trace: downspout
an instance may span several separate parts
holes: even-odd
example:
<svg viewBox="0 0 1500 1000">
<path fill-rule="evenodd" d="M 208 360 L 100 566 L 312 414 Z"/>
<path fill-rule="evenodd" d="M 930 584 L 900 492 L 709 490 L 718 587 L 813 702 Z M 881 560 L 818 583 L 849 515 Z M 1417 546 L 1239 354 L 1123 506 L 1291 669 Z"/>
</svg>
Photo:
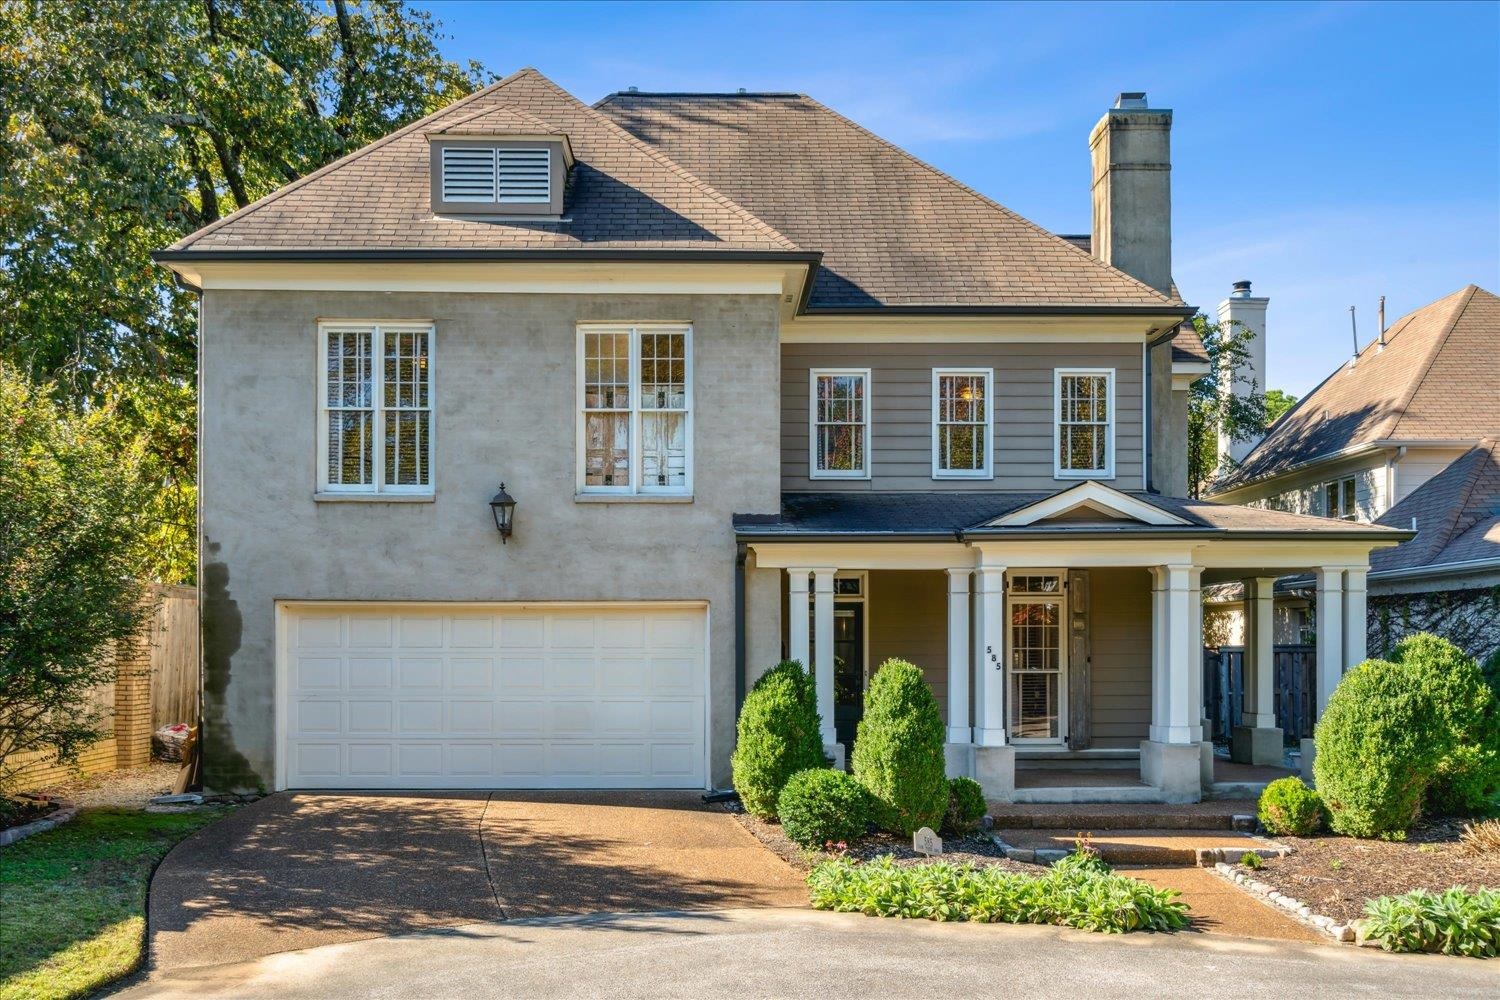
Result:
<svg viewBox="0 0 1500 1000">
<path fill-rule="evenodd" d="M 1143 345 L 1143 402 L 1143 463 L 1146 492 L 1156 492 L 1154 486 L 1154 469 L 1152 463 L 1152 446 L 1153 442 L 1152 423 L 1152 401 L 1154 393 L 1151 359 L 1152 345 L 1148 339 Z"/>
<path fill-rule="evenodd" d="M 745 542 L 738 542 L 737 547 L 734 576 L 735 634 L 735 714 L 737 719 L 746 695 L 746 569 L 748 547 Z"/>
</svg>

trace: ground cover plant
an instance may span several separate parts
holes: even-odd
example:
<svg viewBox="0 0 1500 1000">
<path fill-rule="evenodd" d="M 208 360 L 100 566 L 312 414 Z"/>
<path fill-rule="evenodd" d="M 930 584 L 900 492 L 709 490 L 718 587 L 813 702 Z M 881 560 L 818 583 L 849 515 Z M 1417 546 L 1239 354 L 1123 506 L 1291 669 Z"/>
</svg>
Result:
<svg viewBox="0 0 1500 1000">
<path fill-rule="evenodd" d="M 133 971 L 141 960 L 144 944 L 146 888 L 155 865 L 181 838 L 222 816 L 220 810 L 155 815 L 132 810 L 86 810 L 70 823 L 6 847 L 0 865 L 0 972 L 0 1000 L 60 1000 L 82 996 Z"/>
<path fill-rule="evenodd" d="M 1176 930 L 1188 925 L 1187 906 L 1174 898 L 1176 894 L 1112 872 L 1096 855 L 1079 851 L 1040 875 L 1027 875 L 988 866 L 943 863 L 903 866 L 886 856 L 861 865 L 844 858 L 820 863 L 807 877 L 813 908 L 878 916 L 949 921 L 1050 924 L 1106 933 Z"/>
<path fill-rule="evenodd" d="M 786 784 L 796 772 L 825 767 L 813 679 L 797 661 L 783 661 L 761 677 L 746 696 L 738 721 L 736 746 L 731 761 L 734 787 L 748 812 L 764 819 L 776 818 L 778 800 Z"/>
<path fill-rule="evenodd" d="M 1366 907 L 1365 935 L 1389 951 L 1412 952 L 1422 951 L 1482 958 L 1500 955 L 1500 891 L 1482 889 L 1471 892 L 1463 887 L 1453 887 L 1441 893 L 1418 890 L 1399 896 L 1389 896 L 1370 901 Z"/>
</svg>

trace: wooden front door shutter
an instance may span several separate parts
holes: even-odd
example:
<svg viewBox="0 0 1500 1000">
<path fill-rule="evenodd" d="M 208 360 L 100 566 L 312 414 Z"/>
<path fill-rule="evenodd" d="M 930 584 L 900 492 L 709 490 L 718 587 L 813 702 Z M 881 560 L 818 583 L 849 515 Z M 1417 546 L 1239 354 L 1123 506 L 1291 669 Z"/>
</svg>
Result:
<svg viewBox="0 0 1500 1000">
<path fill-rule="evenodd" d="M 1075 751 L 1091 746 L 1091 718 L 1089 608 L 1089 573 L 1085 570 L 1072 570 L 1067 573 L 1068 641 L 1068 746 Z"/>
</svg>

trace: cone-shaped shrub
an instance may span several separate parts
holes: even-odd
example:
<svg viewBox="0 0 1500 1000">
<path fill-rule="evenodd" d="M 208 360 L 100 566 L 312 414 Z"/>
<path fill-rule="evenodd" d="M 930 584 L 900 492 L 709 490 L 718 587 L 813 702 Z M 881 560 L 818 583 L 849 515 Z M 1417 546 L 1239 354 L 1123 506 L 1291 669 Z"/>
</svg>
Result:
<svg viewBox="0 0 1500 1000">
<path fill-rule="evenodd" d="M 884 830 L 909 836 L 922 826 L 939 829 L 948 807 L 949 791 L 945 773 L 944 730 L 938 706 L 919 668 L 908 662 L 893 658 L 882 664 L 866 691 L 863 717 L 858 727 L 853 758 L 853 774 L 871 795 L 873 820 Z"/>
<path fill-rule="evenodd" d="M 731 760 L 734 786 L 747 810 L 762 819 L 775 819 L 778 799 L 789 778 L 797 772 L 825 766 L 814 682 L 798 661 L 783 661 L 760 678 L 747 695 L 738 719 L 736 747 Z"/>
<path fill-rule="evenodd" d="M 1427 795 L 1428 805 L 1437 812 L 1467 814 L 1485 809 L 1500 787 L 1500 709 L 1478 663 L 1450 641 L 1429 633 L 1417 633 L 1402 640 L 1394 649 L 1393 661 L 1418 669 L 1445 723 L 1429 737 L 1442 750 Z"/>
<path fill-rule="evenodd" d="M 1421 670 L 1412 666 L 1369 659 L 1346 674 L 1335 689 L 1315 730 L 1316 752 L 1313 764 L 1317 790 L 1329 812 L 1329 824 L 1335 832 L 1356 837 L 1401 836 L 1419 814 L 1425 791 L 1442 749 L 1434 745 L 1433 733 L 1444 724 Z"/>
</svg>

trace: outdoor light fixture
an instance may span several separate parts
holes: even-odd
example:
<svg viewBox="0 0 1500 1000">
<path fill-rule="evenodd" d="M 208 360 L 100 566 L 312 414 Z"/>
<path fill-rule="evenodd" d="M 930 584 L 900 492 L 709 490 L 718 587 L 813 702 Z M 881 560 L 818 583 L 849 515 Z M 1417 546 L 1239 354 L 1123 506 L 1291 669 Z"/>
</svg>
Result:
<svg viewBox="0 0 1500 1000">
<path fill-rule="evenodd" d="M 514 509 L 517 501 L 507 493 L 505 483 L 501 482 L 499 491 L 489 502 L 494 518 L 496 526 L 501 536 L 503 545 L 512 533 Z"/>
</svg>

